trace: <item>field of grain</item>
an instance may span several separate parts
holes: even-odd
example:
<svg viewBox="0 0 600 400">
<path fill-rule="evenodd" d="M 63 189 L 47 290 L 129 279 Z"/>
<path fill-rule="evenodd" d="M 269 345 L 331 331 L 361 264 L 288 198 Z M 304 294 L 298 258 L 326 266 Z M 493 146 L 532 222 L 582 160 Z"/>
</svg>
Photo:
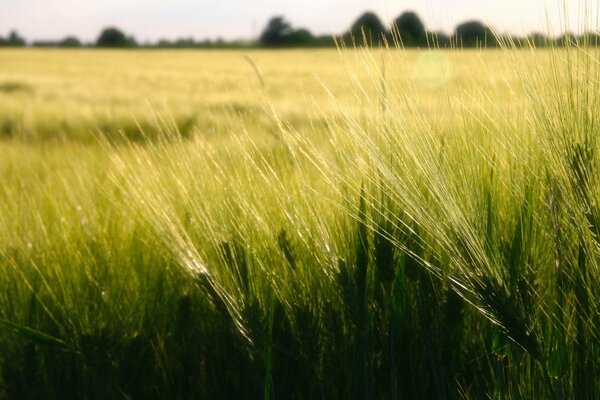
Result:
<svg viewBox="0 0 600 400">
<path fill-rule="evenodd" d="M 321 399 L 592 399 L 600 396 L 600 305 L 598 301 L 600 256 L 599 159 L 600 68 L 597 49 L 575 48 L 537 50 L 399 50 L 190 51 L 0 50 L 0 399 L 201 399 L 206 398 Z"/>
</svg>

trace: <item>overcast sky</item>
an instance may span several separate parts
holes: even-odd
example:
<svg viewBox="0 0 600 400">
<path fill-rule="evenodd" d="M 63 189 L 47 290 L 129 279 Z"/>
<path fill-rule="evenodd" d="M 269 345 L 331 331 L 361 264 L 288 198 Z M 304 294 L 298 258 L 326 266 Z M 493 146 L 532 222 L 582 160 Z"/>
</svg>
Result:
<svg viewBox="0 0 600 400">
<path fill-rule="evenodd" d="M 387 24 L 404 11 L 412 10 L 417 12 L 430 30 L 440 30 L 450 33 L 458 23 L 471 19 L 479 19 L 502 31 L 521 33 L 536 31 L 547 32 L 550 19 L 552 33 L 559 32 L 563 29 L 560 14 L 561 3 L 566 3 L 572 18 L 571 31 L 577 31 L 578 4 L 583 0 L 28 0 L 0 0 L 0 35 L 6 35 L 9 30 L 16 29 L 28 40 L 61 38 L 67 35 L 75 35 L 86 41 L 94 40 L 102 28 L 108 26 L 117 26 L 141 41 L 154 40 L 161 38 L 193 37 L 197 39 L 222 37 L 227 39 L 256 37 L 272 15 L 284 15 L 294 26 L 307 28 L 316 34 L 342 33 L 363 11 L 370 10 L 376 12 Z M 595 10 L 593 19 L 597 21 Z M 591 4 L 599 0 L 590 0 Z"/>
</svg>

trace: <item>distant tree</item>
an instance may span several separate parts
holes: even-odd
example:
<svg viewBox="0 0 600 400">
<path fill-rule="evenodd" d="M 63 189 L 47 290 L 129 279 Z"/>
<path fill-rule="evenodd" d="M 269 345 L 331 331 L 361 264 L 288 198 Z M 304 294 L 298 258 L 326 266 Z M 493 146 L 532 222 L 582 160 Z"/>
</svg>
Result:
<svg viewBox="0 0 600 400">
<path fill-rule="evenodd" d="M 555 45 L 560 46 L 574 46 L 577 44 L 577 40 L 578 40 L 577 36 L 571 32 L 564 32 L 562 35 L 555 39 Z"/>
<path fill-rule="evenodd" d="M 8 38 L 8 42 L 10 46 L 21 47 L 26 45 L 26 41 L 19 35 L 17 31 L 11 31 Z"/>
<path fill-rule="evenodd" d="M 600 45 L 600 32 L 585 32 L 581 35 L 577 35 L 571 32 L 566 32 L 554 40 L 554 44 L 558 46 L 563 46 L 592 47 L 596 47 Z"/>
<path fill-rule="evenodd" d="M 522 41 L 524 46 L 528 46 L 531 45 L 535 47 L 546 47 L 551 41 L 552 40 L 545 35 L 541 33 L 532 33 L 523 40 Z"/>
<path fill-rule="evenodd" d="M 68 36 L 59 42 L 58 45 L 61 47 L 72 48 L 81 47 L 82 45 L 79 39 L 73 36 Z"/>
<path fill-rule="evenodd" d="M 387 30 L 377 15 L 372 12 L 366 12 L 358 18 L 352 25 L 349 33 L 357 40 L 362 40 L 363 31 L 368 41 L 372 44 L 376 44 L 380 43 L 383 37 L 387 32 Z"/>
<path fill-rule="evenodd" d="M 298 29 L 291 32 L 284 36 L 284 41 L 286 45 L 294 47 L 302 47 L 313 46 L 315 43 L 315 39 L 311 32 L 306 29 Z"/>
<path fill-rule="evenodd" d="M 579 39 L 580 44 L 584 46 L 592 46 L 597 47 L 600 43 L 600 33 L 596 32 L 585 32 Z"/>
<path fill-rule="evenodd" d="M 292 28 L 290 24 L 285 20 L 283 16 L 276 16 L 271 18 L 262 33 L 259 39 L 260 43 L 264 46 L 269 47 L 282 47 L 285 43 L 285 36 L 292 32 Z"/>
<path fill-rule="evenodd" d="M 281 16 L 278 16 L 271 18 L 261 35 L 259 40 L 261 45 L 267 47 L 308 47 L 316 45 L 316 40 L 311 32 L 306 29 L 293 29 L 291 25 Z"/>
<path fill-rule="evenodd" d="M 427 35 L 429 36 L 432 47 L 437 48 L 446 48 L 451 46 L 452 42 L 450 36 L 449 36 L 443 32 L 428 32 Z"/>
<path fill-rule="evenodd" d="M 456 35 L 459 45 L 463 45 L 465 47 L 488 46 L 493 46 L 497 44 L 493 33 L 490 28 L 478 21 L 470 21 L 459 25 L 456 29 Z"/>
<path fill-rule="evenodd" d="M 114 27 L 110 27 L 104 29 L 99 36 L 96 42 L 96 47 L 105 47 L 109 48 L 114 47 L 133 47 L 137 45 L 135 39 L 132 37 L 127 37 L 123 32 L 118 29 Z"/>
<path fill-rule="evenodd" d="M 406 47 L 419 46 L 423 46 L 427 45 L 427 35 L 425 27 L 421 20 L 415 12 L 405 12 L 394 21 L 393 25 L 394 33 L 400 36 L 402 42 Z"/>
<path fill-rule="evenodd" d="M 49 41 L 37 40 L 32 42 L 32 46 L 35 47 L 56 47 L 57 45 L 57 43 L 53 41 Z"/>
<path fill-rule="evenodd" d="M 18 31 L 11 31 L 8 36 L 9 37 L 5 38 L 0 37 L 0 46 L 21 47 L 25 46 L 26 45 L 26 41 L 16 32 Z"/>
<path fill-rule="evenodd" d="M 173 47 L 180 48 L 192 48 L 196 46 L 194 39 L 190 37 L 191 38 L 179 38 L 173 43 Z"/>
<path fill-rule="evenodd" d="M 335 47 L 336 45 L 335 39 L 333 36 L 329 35 L 320 35 L 322 36 L 315 37 L 313 42 L 315 47 Z"/>
<path fill-rule="evenodd" d="M 167 48 L 172 47 L 172 42 L 169 40 L 164 38 L 160 38 L 162 39 L 159 39 L 155 46 L 156 47 L 163 48 Z"/>
</svg>

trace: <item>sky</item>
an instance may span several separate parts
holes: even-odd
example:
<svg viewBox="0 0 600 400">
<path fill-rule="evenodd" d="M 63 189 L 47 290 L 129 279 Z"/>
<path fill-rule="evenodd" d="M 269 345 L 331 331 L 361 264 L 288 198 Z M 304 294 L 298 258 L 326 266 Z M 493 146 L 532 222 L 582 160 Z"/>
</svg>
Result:
<svg viewBox="0 0 600 400">
<path fill-rule="evenodd" d="M 15 29 L 28 40 L 41 40 L 60 39 L 72 34 L 86 41 L 94 41 L 103 27 L 116 26 L 141 41 L 152 41 L 162 38 L 174 39 L 180 37 L 200 39 L 220 37 L 226 39 L 252 39 L 258 36 L 270 17 L 282 14 L 293 26 L 306 28 L 315 34 L 337 34 L 345 31 L 359 15 L 367 10 L 375 12 L 386 24 L 405 11 L 415 11 L 420 15 L 429 30 L 451 33 L 459 23 L 474 19 L 481 20 L 499 31 L 520 34 L 534 32 L 557 34 L 565 30 L 562 8 L 567 7 L 570 22 L 569 31 L 582 31 L 580 25 L 581 3 L 587 0 L 78 0 L 0 0 L 0 36 L 7 35 L 9 31 Z M 592 10 L 593 29 L 598 29 L 598 0 L 589 0 L 596 10 Z"/>
</svg>

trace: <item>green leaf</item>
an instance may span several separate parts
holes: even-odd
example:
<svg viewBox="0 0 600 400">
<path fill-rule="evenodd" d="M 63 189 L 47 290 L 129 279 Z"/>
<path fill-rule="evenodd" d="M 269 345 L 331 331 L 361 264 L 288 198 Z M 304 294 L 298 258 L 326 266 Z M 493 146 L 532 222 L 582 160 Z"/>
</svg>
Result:
<svg viewBox="0 0 600 400">
<path fill-rule="evenodd" d="M 73 350 L 68 344 L 61 340 L 34 329 L 24 326 L 2 319 L 0 319 L 0 328 L 3 328 L 19 335 L 24 338 L 32 341 L 38 344 L 48 346 L 60 350 Z"/>
</svg>

